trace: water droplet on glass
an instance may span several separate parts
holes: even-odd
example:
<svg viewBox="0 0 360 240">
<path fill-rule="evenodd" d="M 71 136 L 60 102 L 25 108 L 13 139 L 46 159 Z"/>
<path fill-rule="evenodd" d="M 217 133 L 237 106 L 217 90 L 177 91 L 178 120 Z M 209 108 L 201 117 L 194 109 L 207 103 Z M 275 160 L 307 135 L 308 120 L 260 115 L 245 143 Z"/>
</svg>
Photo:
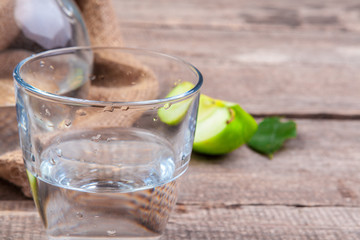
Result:
<svg viewBox="0 0 360 240">
<path fill-rule="evenodd" d="M 40 61 L 39 63 L 40 67 L 44 67 L 45 66 L 45 62 L 44 61 Z"/>
<path fill-rule="evenodd" d="M 111 105 L 112 106 L 108 106 L 104 107 L 103 111 L 106 112 L 113 112 L 114 111 L 114 107 Z"/>
<path fill-rule="evenodd" d="M 83 214 L 81 212 L 77 212 L 76 215 L 79 219 L 82 219 L 83 218 Z"/>
<path fill-rule="evenodd" d="M 166 103 L 164 106 L 165 111 L 166 110 L 170 108 L 171 107 L 171 103 Z"/>
<path fill-rule="evenodd" d="M 69 127 L 72 123 L 71 120 L 67 119 L 64 121 L 65 126 Z"/>
<path fill-rule="evenodd" d="M 99 142 L 99 141 L 101 137 L 101 136 L 102 135 L 98 134 L 95 136 L 91 137 L 91 141 Z"/>
<path fill-rule="evenodd" d="M 49 69 L 54 70 L 55 69 L 53 65 L 51 65 L 50 64 Z"/>
<path fill-rule="evenodd" d="M 184 155 L 182 155 L 181 160 L 181 164 L 185 164 L 186 162 L 186 156 Z"/>
<path fill-rule="evenodd" d="M 108 236 L 115 236 L 116 232 L 116 230 L 108 230 L 107 233 Z"/>
<path fill-rule="evenodd" d="M 83 116 L 87 115 L 86 111 L 82 110 L 84 109 L 80 109 L 76 111 L 77 114 L 81 116 Z"/>
<path fill-rule="evenodd" d="M 45 116 L 51 116 L 51 114 L 49 110 L 49 109 L 46 108 L 45 111 Z"/>
<path fill-rule="evenodd" d="M 121 106 L 121 110 L 123 111 L 127 111 L 129 108 L 129 106 Z"/>
<path fill-rule="evenodd" d="M 53 158 L 50 159 L 50 164 L 55 165 L 56 163 L 55 159 Z"/>
<path fill-rule="evenodd" d="M 58 157 L 62 157 L 62 150 L 58 148 L 56 150 L 56 154 Z"/>
</svg>

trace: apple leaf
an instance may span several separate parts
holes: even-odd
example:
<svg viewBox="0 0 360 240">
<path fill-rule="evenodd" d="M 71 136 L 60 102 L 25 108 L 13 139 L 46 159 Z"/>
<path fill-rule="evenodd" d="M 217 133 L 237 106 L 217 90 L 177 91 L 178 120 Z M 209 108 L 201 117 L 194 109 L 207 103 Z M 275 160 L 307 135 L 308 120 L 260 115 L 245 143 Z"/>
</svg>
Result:
<svg viewBox="0 0 360 240">
<path fill-rule="evenodd" d="M 268 117 L 263 120 L 258 126 L 257 130 L 247 144 L 250 148 L 259 153 L 267 155 L 271 160 L 274 153 L 281 148 L 286 140 L 290 138 L 295 138 L 297 134 L 296 129 L 296 125 L 295 121 L 281 122 L 279 117 Z"/>
</svg>

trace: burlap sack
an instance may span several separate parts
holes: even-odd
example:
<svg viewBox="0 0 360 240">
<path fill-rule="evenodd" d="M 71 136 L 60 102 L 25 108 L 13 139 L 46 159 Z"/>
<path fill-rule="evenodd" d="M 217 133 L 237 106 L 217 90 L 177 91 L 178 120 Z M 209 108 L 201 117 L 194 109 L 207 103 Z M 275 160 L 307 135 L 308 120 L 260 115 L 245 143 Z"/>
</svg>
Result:
<svg viewBox="0 0 360 240">
<path fill-rule="evenodd" d="M 114 11 L 111 0 L 76 0 L 77 3 L 82 13 L 82 15 L 86 23 L 92 46 L 122 46 L 123 43 L 119 26 L 117 19 L 116 13 Z"/>
<path fill-rule="evenodd" d="M 114 84 L 121 86 L 122 92 L 112 86 L 100 83 L 101 79 L 92 82 L 90 99 L 101 100 L 122 100 L 132 99 L 132 101 L 148 99 L 153 98 L 157 93 L 156 79 L 148 69 L 140 64 L 135 58 L 129 55 L 111 55 L 107 54 L 99 58 L 102 60 L 95 62 L 95 75 L 100 75 L 103 70 L 108 74 L 126 74 L 130 69 L 134 73 L 134 77 L 131 81 L 125 82 L 120 81 Z M 77 2 L 86 24 L 90 38 L 91 44 L 95 46 L 122 46 L 122 41 L 119 26 L 116 15 L 113 8 L 111 0 L 78 0 Z M 15 119 L 12 119 L 12 123 L 9 123 L 9 114 L 14 116 L 15 112 L 14 106 L 7 114 L 0 112 L 0 130 L 10 128 L 16 139 L 9 142 L 0 148 L 10 150 L 3 154 L 0 152 L 0 177 L 20 187 L 26 196 L 31 196 L 25 170 L 23 163 L 21 151 L 18 146 L 14 149 L 14 141 L 18 142 L 17 133 L 13 126 L 9 128 L 9 124 L 14 124 Z M 13 0 L 8 0 L 0 2 L 0 21 L 12 22 L 11 16 L 6 17 L 2 13 L 6 11 L 12 12 L 11 8 Z M 13 68 L 14 64 L 11 59 L 19 60 L 19 54 L 28 54 L 25 52 L 14 52 L 7 56 L 10 64 L 0 66 L 1 70 L 11 72 Z M 119 119 L 115 118 L 109 119 L 99 119 L 89 117 L 89 121 L 101 121 L 105 124 L 110 124 L 123 123 L 137 116 L 127 116 L 126 119 Z M 17 34 L 18 30 L 14 30 L 5 38 L 0 38 L 0 50 L 9 45 L 11 41 Z M 131 85 L 132 89 L 131 93 L 125 90 Z M 134 81 L 136 81 L 136 86 L 132 86 Z M 0 87 L 0 93 L 5 90 Z M 148 81 L 141 81 L 145 77 Z M 2 27 L 6 27 L 6 24 L 1 24 Z M 0 33 L 5 30 L 0 28 Z M 13 24 L 10 26 L 15 29 Z M 1 77 L 6 78 L 6 76 L 0 76 Z"/>
<path fill-rule="evenodd" d="M 0 3 L 0 31 L 1 35 L 0 42 L 0 50 L 4 49 L 8 46 L 10 45 L 13 40 L 17 35 L 19 33 L 19 29 L 16 26 L 16 24 L 13 13 L 15 2 L 14 0 L 1 0 Z"/>
</svg>

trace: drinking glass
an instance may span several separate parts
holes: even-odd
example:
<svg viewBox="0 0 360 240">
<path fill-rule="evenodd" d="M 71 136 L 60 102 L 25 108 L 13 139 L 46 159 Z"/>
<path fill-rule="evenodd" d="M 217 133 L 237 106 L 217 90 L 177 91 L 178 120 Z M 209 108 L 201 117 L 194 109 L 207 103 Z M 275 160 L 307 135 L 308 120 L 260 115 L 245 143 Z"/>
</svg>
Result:
<svg viewBox="0 0 360 240">
<path fill-rule="evenodd" d="M 177 197 L 178 178 L 187 170 L 192 148 L 198 107 L 199 91 L 202 84 L 202 74 L 192 65 L 178 58 L 148 50 L 105 47 L 74 47 L 48 51 L 29 57 L 18 64 L 14 71 L 17 115 L 20 141 L 27 173 L 34 200 L 50 239 L 157 239 L 161 236 Z M 181 91 L 184 82 L 192 87 Z"/>
</svg>

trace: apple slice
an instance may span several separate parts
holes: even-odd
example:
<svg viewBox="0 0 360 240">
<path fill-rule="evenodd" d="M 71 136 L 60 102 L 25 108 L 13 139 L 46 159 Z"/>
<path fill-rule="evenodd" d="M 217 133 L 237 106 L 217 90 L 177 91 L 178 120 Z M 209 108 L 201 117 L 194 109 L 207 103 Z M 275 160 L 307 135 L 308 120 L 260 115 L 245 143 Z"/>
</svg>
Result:
<svg viewBox="0 0 360 240">
<path fill-rule="evenodd" d="M 255 132 L 257 128 L 257 124 L 253 117 L 242 109 L 239 105 L 234 103 L 213 99 L 205 95 L 201 95 L 194 142 L 193 150 L 200 153 L 211 155 L 216 155 L 225 154 L 230 152 L 247 142 Z"/>
<path fill-rule="evenodd" d="M 170 105 L 172 106 L 160 108 L 158 111 L 158 115 L 161 121 L 169 125 L 177 125 L 184 117 L 191 103 L 191 99 L 181 102 L 177 103 Z M 174 87 L 166 97 L 172 97 L 186 92 L 192 89 L 194 86 L 192 83 L 188 82 L 183 82 Z"/>
<path fill-rule="evenodd" d="M 195 152 L 211 155 L 216 155 L 225 154 L 230 152 L 247 142 L 248 142 L 257 129 L 257 124 L 253 117 L 245 111 L 237 104 L 211 98 L 201 93 L 200 98 L 198 115 L 193 147 Z M 161 121 L 169 125 L 177 125 L 184 117 L 188 108 L 189 108 L 191 99 L 183 102 L 174 104 L 168 108 L 162 108 L 158 110 L 158 114 Z M 193 88 L 194 84 L 187 82 L 183 82 L 170 91 L 167 97 L 170 97 L 181 94 Z"/>
<path fill-rule="evenodd" d="M 26 168 L 26 172 L 30 186 L 33 198 L 34 201 L 36 206 L 39 207 L 39 203 L 37 187 L 37 180 L 35 176 L 28 170 Z"/>
</svg>

